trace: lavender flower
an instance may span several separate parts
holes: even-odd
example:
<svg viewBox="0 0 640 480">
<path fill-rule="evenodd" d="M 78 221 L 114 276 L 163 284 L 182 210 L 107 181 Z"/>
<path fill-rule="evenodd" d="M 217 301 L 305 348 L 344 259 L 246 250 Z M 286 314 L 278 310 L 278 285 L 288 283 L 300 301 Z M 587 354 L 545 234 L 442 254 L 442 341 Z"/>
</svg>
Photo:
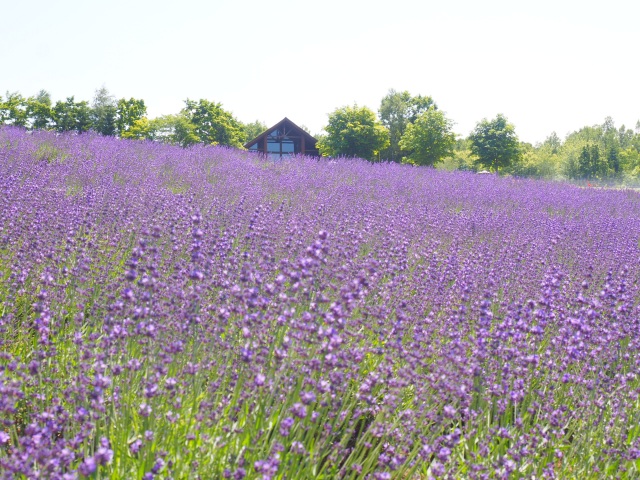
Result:
<svg viewBox="0 0 640 480">
<path fill-rule="evenodd" d="M 574 478 L 605 474 L 626 479 L 639 477 L 637 415 L 640 358 L 639 261 L 640 202 L 635 191 L 575 188 L 570 185 L 345 159 L 326 160 L 300 158 L 274 163 L 248 152 L 208 146 L 185 149 L 149 142 L 129 142 L 89 134 L 63 135 L 2 127 L 0 135 L 0 469 L 10 478 L 70 478 L 81 476 L 203 478 L 315 477 L 406 478 L 417 475 L 452 478 L 464 471 L 471 478 Z M 42 161 L 41 151 L 56 150 L 56 161 Z"/>
</svg>

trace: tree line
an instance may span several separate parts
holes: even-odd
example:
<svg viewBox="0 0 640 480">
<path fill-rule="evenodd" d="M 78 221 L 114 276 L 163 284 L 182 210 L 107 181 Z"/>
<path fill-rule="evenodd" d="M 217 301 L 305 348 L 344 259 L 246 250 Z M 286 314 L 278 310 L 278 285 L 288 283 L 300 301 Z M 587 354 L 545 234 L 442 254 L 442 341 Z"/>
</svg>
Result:
<svg viewBox="0 0 640 480">
<path fill-rule="evenodd" d="M 485 170 L 507 174 L 551 179 L 560 178 L 611 181 L 636 181 L 640 175 L 640 120 L 633 130 L 622 126 L 617 129 L 609 116 L 601 125 L 586 126 L 562 139 L 554 132 L 544 142 L 534 145 L 519 140 L 514 127 L 503 114 L 479 121 L 468 137 L 460 137 L 453 132 L 453 123 L 430 96 L 412 95 L 408 91 L 399 92 L 392 89 L 382 99 L 377 113 L 366 107 L 357 105 L 340 107 L 329 114 L 328 123 L 318 138 L 318 148 L 322 156 L 360 157 L 372 161 L 386 161 L 433 166 L 453 170 Z M 43 90 L 28 98 L 16 92 L 0 96 L 0 123 L 28 128 L 83 133 L 91 130 L 100 134 L 130 139 L 144 139 L 187 147 L 196 144 L 224 145 L 239 148 L 268 128 L 263 122 L 242 123 L 219 104 L 205 99 L 184 101 L 184 106 L 179 113 L 148 119 L 146 105 L 142 99 L 117 99 L 104 87 L 96 90 L 92 102 L 76 101 L 73 96 L 54 104 L 49 93 Z"/>
<path fill-rule="evenodd" d="M 431 97 L 413 96 L 408 91 L 400 92 L 391 89 L 382 100 L 377 114 L 368 108 L 355 105 L 338 108 L 330 114 L 326 134 L 321 137 L 319 143 L 320 153 L 332 156 L 356 156 L 374 161 L 383 160 L 419 165 L 426 165 L 453 170 L 489 171 L 504 174 L 550 179 L 596 180 L 607 182 L 637 182 L 640 176 L 640 120 L 633 130 L 624 126 L 616 128 L 613 120 L 608 116 L 601 125 L 587 126 L 571 133 L 563 140 L 554 132 L 542 143 L 534 145 L 519 140 L 513 125 L 502 113 L 491 119 L 481 119 L 467 137 L 458 137 L 453 131 L 453 123 L 439 108 Z"/>
<path fill-rule="evenodd" d="M 241 148 L 246 141 L 258 135 L 268 127 L 262 122 L 243 123 L 238 120 L 220 104 L 206 100 L 185 100 L 183 109 L 177 114 L 166 115 L 152 119 L 148 118 L 146 105 L 143 99 L 127 98 L 117 99 L 103 86 L 96 90 L 91 102 L 77 100 L 72 96 L 63 101 L 52 102 L 50 94 L 43 89 L 34 96 L 26 97 L 17 92 L 7 92 L 4 98 L 0 95 L 0 124 L 19 126 L 29 129 L 44 129 L 62 132 L 73 132 L 80 133 L 91 131 L 107 136 L 117 136 L 122 138 L 151 140 L 185 147 L 200 143 L 231 146 Z"/>
</svg>

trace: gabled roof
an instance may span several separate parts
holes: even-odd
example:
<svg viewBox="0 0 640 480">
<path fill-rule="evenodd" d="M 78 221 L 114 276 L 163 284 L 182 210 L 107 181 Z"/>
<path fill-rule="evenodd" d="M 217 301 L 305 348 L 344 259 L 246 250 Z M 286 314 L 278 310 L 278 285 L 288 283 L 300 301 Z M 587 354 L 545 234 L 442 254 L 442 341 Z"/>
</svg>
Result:
<svg viewBox="0 0 640 480">
<path fill-rule="evenodd" d="M 292 131 L 297 135 L 304 136 L 306 141 L 314 145 L 318 140 L 286 117 L 276 124 L 265 131 L 261 134 L 245 144 L 244 147 L 248 149 L 255 144 L 261 139 L 273 132 L 275 130 L 283 127 L 289 126 Z"/>
</svg>

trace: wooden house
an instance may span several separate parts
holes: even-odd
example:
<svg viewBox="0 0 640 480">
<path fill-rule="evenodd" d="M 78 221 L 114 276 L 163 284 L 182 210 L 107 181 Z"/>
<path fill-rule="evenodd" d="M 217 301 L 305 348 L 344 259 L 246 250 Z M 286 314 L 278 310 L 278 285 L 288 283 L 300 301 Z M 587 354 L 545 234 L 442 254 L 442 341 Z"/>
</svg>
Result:
<svg viewBox="0 0 640 480">
<path fill-rule="evenodd" d="M 272 158 L 281 158 L 298 154 L 313 156 L 320 156 L 316 146 L 317 140 L 307 132 L 285 117 L 285 118 L 261 134 L 244 145 L 250 151 L 262 152 Z"/>
</svg>

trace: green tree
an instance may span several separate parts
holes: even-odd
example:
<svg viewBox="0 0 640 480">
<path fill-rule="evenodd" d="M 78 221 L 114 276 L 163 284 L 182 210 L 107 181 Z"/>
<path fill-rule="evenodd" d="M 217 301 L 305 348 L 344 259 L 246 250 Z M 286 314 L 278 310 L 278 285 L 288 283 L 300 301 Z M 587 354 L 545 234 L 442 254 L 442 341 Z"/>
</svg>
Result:
<svg viewBox="0 0 640 480">
<path fill-rule="evenodd" d="M 154 140 L 154 132 L 153 123 L 146 117 L 142 117 L 142 118 L 135 120 L 131 126 L 120 134 L 121 138 L 127 139 L 142 140 Z"/>
<path fill-rule="evenodd" d="M 182 114 L 164 115 L 147 121 L 146 117 L 135 122 L 133 127 L 124 138 L 137 138 L 141 139 L 145 138 L 163 143 L 185 147 L 191 146 L 202 142 L 195 132 L 195 126 Z"/>
<path fill-rule="evenodd" d="M 589 178 L 593 176 L 593 171 L 591 159 L 591 150 L 588 145 L 584 145 L 578 159 L 578 174 L 580 177 Z"/>
<path fill-rule="evenodd" d="M 50 129 L 54 124 L 53 111 L 51 98 L 49 93 L 44 90 L 40 90 L 37 95 L 27 98 L 27 112 L 29 128 L 34 129 Z"/>
<path fill-rule="evenodd" d="M 241 123 L 233 117 L 231 113 L 223 109 L 221 104 L 202 99 L 198 101 L 186 100 L 184 108 L 181 113 L 194 127 L 193 134 L 197 137 L 199 142 L 211 145 L 223 145 L 241 148 L 246 140 L 246 133 Z"/>
<path fill-rule="evenodd" d="M 91 118 L 91 109 L 86 101 L 75 102 L 74 96 L 67 97 L 66 101 L 57 101 L 53 108 L 53 116 L 56 130 L 60 132 L 74 131 L 80 133 L 90 130 L 92 125 Z"/>
<path fill-rule="evenodd" d="M 559 137 L 555 131 L 547 137 L 543 143 L 543 147 L 549 148 L 551 154 L 557 154 L 562 146 L 562 141 Z"/>
<path fill-rule="evenodd" d="M 470 149 L 470 140 L 467 138 L 456 138 L 451 156 L 442 158 L 444 159 L 437 166 L 437 167 L 444 170 L 453 171 L 457 170 L 466 171 L 471 171 L 475 170 L 474 159 Z"/>
<path fill-rule="evenodd" d="M 114 136 L 116 133 L 116 124 L 117 104 L 114 96 L 110 94 L 108 90 L 103 86 L 95 91 L 91 106 L 91 120 L 93 130 L 105 136 Z"/>
<path fill-rule="evenodd" d="M 452 131 L 453 122 L 447 118 L 442 111 L 438 110 L 432 105 L 429 109 L 419 114 L 413 123 L 407 124 L 406 129 L 399 143 L 400 149 L 408 154 L 402 161 L 418 165 L 426 165 L 433 166 L 444 158 L 452 155 L 456 140 L 455 135 Z"/>
<path fill-rule="evenodd" d="M 4 101 L 0 101 L 0 123 L 5 124 L 24 127 L 27 125 L 28 114 L 27 113 L 27 101 L 19 92 L 6 92 L 6 97 Z"/>
<path fill-rule="evenodd" d="M 577 162 L 578 172 L 578 178 L 601 179 L 605 178 L 609 175 L 608 166 L 608 159 L 601 155 L 599 144 L 587 144 L 583 146 Z"/>
<path fill-rule="evenodd" d="M 552 132 L 543 142 L 535 147 L 526 143 L 521 143 L 521 156 L 520 161 L 513 165 L 510 170 L 514 175 L 550 179 L 556 178 L 560 172 L 561 154 L 563 143 L 556 132 Z"/>
<path fill-rule="evenodd" d="M 248 141 L 252 140 L 261 134 L 268 129 L 267 125 L 260 121 L 256 120 L 256 121 L 249 123 L 243 124 L 243 128 L 245 132 L 246 138 L 247 142 Z"/>
<path fill-rule="evenodd" d="M 498 114 L 496 118 L 492 120 L 484 119 L 478 123 L 470 136 L 472 153 L 477 157 L 477 163 L 483 167 L 495 171 L 508 167 L 519 160 L 521 154 L 520 149 L 520 143 L 515 132 L 515 127 L 502 114 Z"/>
<path fill-rule="evenodd" d="M 637 172 L 635 158 L 636 152 L 640 151 L 640 142 L 636 142 L 636 137 L 640 138 L 631 131 L 623 126 L 616 130 L 612 117 L 607 117 L 601 125 L 586 126 L 568 135 L 561 152 L 565 165 L 565 174 L 570 178 L 584 178 L 599 179 L 614 178 L 618 180 L 635 176 Z"/>
<path fill-rule="evenodd" d="M 127 100 L 124 98 L 118 100 L 116 107 L 115 128 L 118 135 L 125 138 L 124 134 L 134 127 L 137 122 L 146 116 L 147 110 L 144 100 L 131 98 Z"/>
<path fill-rule="evenodd" d="M 358 107 L 355 103 L 353 107 L 347 106 L 337 109 L 329 115 L 328 125 L 324 128 L 326 136 L 319 139 L 317 145 L 322 156 L 335 156 L 358 157 L 370 160 L 379 159 L 379 152 L 389 145 L 389 132 L 376 118 L 375 113 L 366 107 Z"/>
<path fill-rule="evenodd" d="M 420 114 L 426 111 L 431 107 L 438 108 L 430 96 L 412 96 L 408 91 L 400 92 L 390 89 L 387 95 L 383 98 L 378 112 L 380 120 L 385 127 L 389 130 L 389 138 L 390 142 L 389 146 L 381 155 L 386 159 L 397 162 L 401 160 L 403 155 L 402 148 L 400 145 L 400 141 L 408 125 L 414 122 Z"/>
<path fill-rule="evenodd" d="M 608 149 L 607 156 L 607 164 L 610 174 L 617 176 L 620 172 L 621 164 L 620 154 L 620 150 L 617 145 L 613 145 Z"/>
</svg>

